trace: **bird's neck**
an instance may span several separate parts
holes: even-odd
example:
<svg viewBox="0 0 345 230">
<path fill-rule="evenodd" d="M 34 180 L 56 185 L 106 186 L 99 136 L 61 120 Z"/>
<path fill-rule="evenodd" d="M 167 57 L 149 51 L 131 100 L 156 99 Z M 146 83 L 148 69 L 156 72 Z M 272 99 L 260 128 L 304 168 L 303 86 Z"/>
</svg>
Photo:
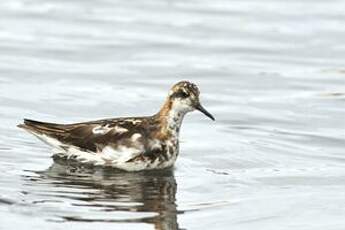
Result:
<svg viewBox="0 0 345 230">
<path fill-rule="evenodd" d="M 184 117 L 187 112 L 187 111 L 179 109 L 173 101 L 169 100 L 167 100 L 162 107 L 157 115 L 161 124 L 161 130 L 163 133 L 167 133 L 171 135 L 177 136 L 179 135 L 179 131 Z"/>
</svg>

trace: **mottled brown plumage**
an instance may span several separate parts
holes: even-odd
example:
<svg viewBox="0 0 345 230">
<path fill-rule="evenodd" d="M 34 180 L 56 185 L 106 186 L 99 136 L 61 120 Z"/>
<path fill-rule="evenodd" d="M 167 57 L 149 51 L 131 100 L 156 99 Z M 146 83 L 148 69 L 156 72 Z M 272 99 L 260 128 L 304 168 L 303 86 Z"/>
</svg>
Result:
<svg viewBox="0 0 345 230">
<path fill-rule="evenodd" d="M 180 128 L 183 118 L 186 113 L 197 109 L 204 113 L 212 119 L 215 119 L 200 105 L 199 98 L 199 90 L 195 85 L 186 81 L 182 81 L 173 86 L 166 101 L 159 112 L 153 116 L 106 119 L 94 121 L 71 124 L 56 124 L 24 119 L 24 124 L 20 124 L 19 127 L 23 128 L 54 147 L 56 153 L 66 157 L 75 159 L 83 163 L 89 163 L 95 165 L 106 165 L 130 171 L 135 171 L 139 170 L 171 167 L 175 161 L 178 154 L 179 146 L 178 138 Z"/>
</svg>

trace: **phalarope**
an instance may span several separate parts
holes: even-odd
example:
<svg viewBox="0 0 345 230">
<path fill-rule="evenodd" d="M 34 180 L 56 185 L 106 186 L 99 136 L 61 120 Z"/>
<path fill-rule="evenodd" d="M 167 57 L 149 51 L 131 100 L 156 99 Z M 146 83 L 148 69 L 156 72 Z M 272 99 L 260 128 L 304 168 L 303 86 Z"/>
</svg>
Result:
<svg viewBox="0 0 345 230">
<path fill-rule="evenodd" d="M 196 85 L 187 81 L 181 81 L 172 87 L 164 104 L 158 113 L 152 116 L 142 117 L 132 117 L 108 119 L 79 123 L 69 124 L 63 124 L 49 123 L 25 119 L 23 124 L 19 124 L 18 127 L 22 128 L 53 147 L 54 156 L 59 156 L 82 163 L 94 165 L 109 166 L 128 171 L 136 171 L 154 169 L 160 169 L 172 167 L 175 162 L 179 152 L 179 138 L 180 126 L 186 113 L 196 110 L 200 111 L 213 120 L 215 120 L 213 116 L 200 104 L 199 97 L 200 92 Z"/>
</svg>

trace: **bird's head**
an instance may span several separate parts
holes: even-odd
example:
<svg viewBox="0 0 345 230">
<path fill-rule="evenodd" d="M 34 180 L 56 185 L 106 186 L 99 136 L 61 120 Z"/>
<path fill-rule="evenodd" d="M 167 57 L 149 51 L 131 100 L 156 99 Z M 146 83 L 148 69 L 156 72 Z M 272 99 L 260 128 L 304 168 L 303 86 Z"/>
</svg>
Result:
<svg viewBox="0 0 345 230">
<path fill-rule="evenodd" d="M 201 105 L 199 96 L 200 92 L 197 86 L 194 84 L 190 82 L 186 81 L 181 81 L 174 85 L 171 89 L 169 93 L 169 97 L 168 100 L 170 100 L 172 106 L 171 110 L 172 109 L 185 113 L 190 112 L 196 110 L 198 110 L 203 113 L 208 117 L 213 120 L 215 120 L 215 118 Z"/>
</svg>

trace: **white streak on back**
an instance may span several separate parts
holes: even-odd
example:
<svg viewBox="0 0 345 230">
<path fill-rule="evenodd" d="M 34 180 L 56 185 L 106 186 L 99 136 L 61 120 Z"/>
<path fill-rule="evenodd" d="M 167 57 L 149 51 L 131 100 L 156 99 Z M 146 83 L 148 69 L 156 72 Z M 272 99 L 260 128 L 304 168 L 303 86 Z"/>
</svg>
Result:
<svg viewBox="0 0 345 230">
<path fill-rule="evenodd" d="M 114 130 L 115 133 L 120 133 L 118 134 L 124 133 L 128 131 L 128 129 L 118 126 L 113 127 L 115 128 L 110 128 L 108 124 L 104 126 L 103 125 L 99 125 L 92 129 L 93 134 L 103 134 L 103 135 L 107 133 L 112 130 Z"/>
<path fill-rule="evenodd" d="M 96 126 L 96 127 L 92 129 L 93 134 L 105 134 L 111 130 L 112 129 L 107 126 L 109 125 L 101 126 L 103 125 L 100 125 Z"/>
<path fill-rule="evenodd" d="M 124 133 L 128 131 L 128 129 L 118 126 L 115 126 L 114 129 L 116 133 Z"/>
</svg>

